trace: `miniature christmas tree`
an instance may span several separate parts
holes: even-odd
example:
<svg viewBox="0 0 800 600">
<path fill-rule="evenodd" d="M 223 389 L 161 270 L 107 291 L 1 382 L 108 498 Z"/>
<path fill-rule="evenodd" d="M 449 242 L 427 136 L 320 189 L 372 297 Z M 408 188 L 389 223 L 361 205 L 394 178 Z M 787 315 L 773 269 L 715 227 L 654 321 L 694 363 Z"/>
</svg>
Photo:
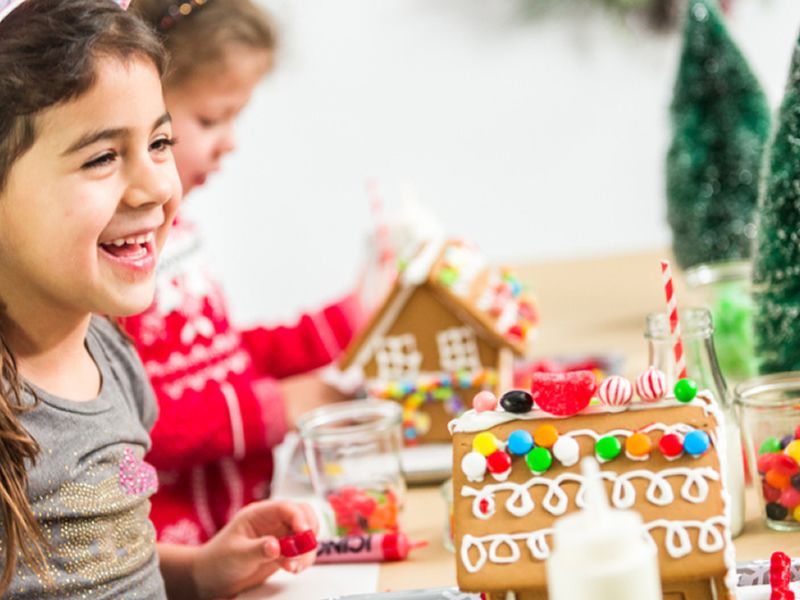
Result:
<svg viewBox="0 0 800 600">
<path fill-rule="evenodd" d="M 759 222 L 754 270 L 754 287 L 756 307 L 755 322 L 756 346 L 760 360 L 760 370 L 765 373 L 800 369 L 800 233 L 800 39 L 795 48 L 786 90 L 779 112 L 777 125 L 767 158 L 763 194 L 758 213 Z"/>
<path fill-rule="evenodd" d="M 755 233 L 754 216 L 758 195 L 758 178 L 764 144 L 769 132 L 769 107 L 760 86 L 729 34 L 715 0 L 689 0 L 684 27 L 683 48 L 671 108 L 673 138 L 667 159 L 668 218 L 673 234 L 673 247 L 678 263 L 685 269 L 699 264 L 748 258 Z"/>
</svg>

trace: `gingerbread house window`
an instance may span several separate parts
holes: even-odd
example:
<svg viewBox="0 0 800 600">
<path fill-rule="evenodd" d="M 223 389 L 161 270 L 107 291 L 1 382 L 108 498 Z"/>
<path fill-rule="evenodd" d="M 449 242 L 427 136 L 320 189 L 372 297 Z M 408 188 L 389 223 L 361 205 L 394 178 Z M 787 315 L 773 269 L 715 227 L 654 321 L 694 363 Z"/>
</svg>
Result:
<svg viewBox="0 0 800 600">
<path fill-rule="evenodd" d="M 413 378 L 418 375 L 422 360 L 422 355 L 417 349 L 416 338 L 411 333 L 399 336 L 387 337 L 382 340 L 376 352 L 376 359 L 379 378 L 385 381 L 392 380 L 399 380 Z"/>
<path fill-rule="evenodd" d="M 446 329 L 436 335 L 438 346 L 441 369 L 448 372 L 466 371 L 471 372 L 478 371 L 481 367 L 477 344 L 472 330 L 466 327 Z"/>
</svg>

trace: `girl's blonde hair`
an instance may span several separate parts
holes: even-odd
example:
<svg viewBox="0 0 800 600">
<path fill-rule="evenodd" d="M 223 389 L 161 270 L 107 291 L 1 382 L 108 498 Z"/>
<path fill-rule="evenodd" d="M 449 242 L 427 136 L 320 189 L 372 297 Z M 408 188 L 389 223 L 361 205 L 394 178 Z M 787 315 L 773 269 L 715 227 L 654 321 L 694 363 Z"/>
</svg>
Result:
<svg viewBox="0 0 800 600">
<path fill-rule="evenodd" d="M 198 75 L 205 76 L 216 69 L 223 68 L 227 51 L 236 46 L 272 52 L 277 48 L 277 35 L 274 25 L 266 13 L 251 0 L 207 0 L 199 5 L 195 1 L 193 10 L 187 15 L 177 19 L 166 29 L 163 25 L 165 16 L 175 12 L 186 0 L 134 0 L 131 10 L 138 14 L 160 35 L 169 55 L 169 67 L 165 82 L 168 87 L 175 87 Z"/>
<path fill-rule="evenodd" d="M 96 79 L 97 59 L 106 57 L 127 61 L 138 58 L 152 62 L 163 75 L 164 68 L 164 50 L 150 29 L 134 16 L 123 11 L 110 0 L 26 0 L 0 23 L 0 193 L 5 188 L 12 165 L 34 145 L 37 134 L 37 118 L 48 108 L 76 99 L 91 89 Z M 24 398 L 25 383 L 19 375 L 15 358 L 4 337 L 0 326 L 0 528 L 0 555 L 4 560 L 0 584 L 0 596 L 7 589 L 15 572 L 17 558 L 20 553 L 30 567 L 42 574 L 46 568 L 44 553 L 47 544 L 29 503 L 27 470 L 35 463 L 40 447 L 19 421 L 19 416 L 33 407 Z M 0 325 L 4 317 L 0 301 Z"/>
</svg>

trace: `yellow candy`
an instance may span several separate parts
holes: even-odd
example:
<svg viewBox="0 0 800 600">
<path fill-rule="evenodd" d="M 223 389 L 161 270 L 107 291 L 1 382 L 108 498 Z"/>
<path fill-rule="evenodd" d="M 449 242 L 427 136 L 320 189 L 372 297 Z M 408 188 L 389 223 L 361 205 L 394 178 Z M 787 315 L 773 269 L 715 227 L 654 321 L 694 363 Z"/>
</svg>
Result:
<svg viewBox="0 0 800 600">
<path fill-rule="evenodd" d="M 541 425 L 534 433 L 534 439 L 536 446 L 547 448 L 552 448 L 552 447 L 558 439 L 559 435 L 557 429 L 552 425 Z"/>
<path fill-rule="evenodd" d="M 414 419 L 415 427 L 417 431 L 418 435 L 423 435 L 427 434 L 430 430 L 431 426 L 431 419 L 429 415 L 425 413 L 420 412 L 416 414 Z"/>
<path fill-rule="evenodd" d="M 796 521 L 800 521 L 800 505 L 793 509 L 793 516 Z"/>
<path fill-rule="evenodd" d="M 473 449 L 484 456 L 488 456 L 497 451 L 499 446 L 497 438 L 492 433 L 486 432 L 481 432 L 473 438 L 473 443 L 472 445 Z"/>
<path fill-rule="evenodd" d="M 800 440 L 794 440 L 788 444 L 784 451 L 788 455 L 797 462 L 800 463 Z"/>
<path fill-rule="evenodd" d="M 404 402 L 404 406 L 406 409 L 413 410 L 421 406 L 424 400 L 423 396 L 419 394 L 412 394 L 406 398 Z"/>
</svg>

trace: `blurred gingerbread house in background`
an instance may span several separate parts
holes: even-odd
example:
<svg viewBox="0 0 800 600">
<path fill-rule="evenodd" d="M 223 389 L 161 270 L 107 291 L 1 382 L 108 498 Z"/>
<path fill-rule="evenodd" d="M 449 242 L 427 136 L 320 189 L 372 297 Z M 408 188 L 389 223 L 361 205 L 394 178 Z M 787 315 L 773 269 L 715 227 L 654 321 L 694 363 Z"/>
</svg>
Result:
<svg viewBox="0 0 800 600">
<path fill-rule="evenodd" d="M 526 355 L 538 317 L 532 300 L 525 294 L 519 281 L 509 269 L 492 267 L 474 245 L 460 240 L 424 242 L 409 258 L 400 258 L 398 276 L 387 297 L 372 316 L 371 320 L 347 350 L 339 365 L 343 372 L 362 376 L 368 395 L 402 403 L 404 416 L 403 429 L 405 443 L 449 442 L 447 423 L 462 412 L 478 391 L 506 389 L 511 386 L 514 358 Z"/>
</svg>

